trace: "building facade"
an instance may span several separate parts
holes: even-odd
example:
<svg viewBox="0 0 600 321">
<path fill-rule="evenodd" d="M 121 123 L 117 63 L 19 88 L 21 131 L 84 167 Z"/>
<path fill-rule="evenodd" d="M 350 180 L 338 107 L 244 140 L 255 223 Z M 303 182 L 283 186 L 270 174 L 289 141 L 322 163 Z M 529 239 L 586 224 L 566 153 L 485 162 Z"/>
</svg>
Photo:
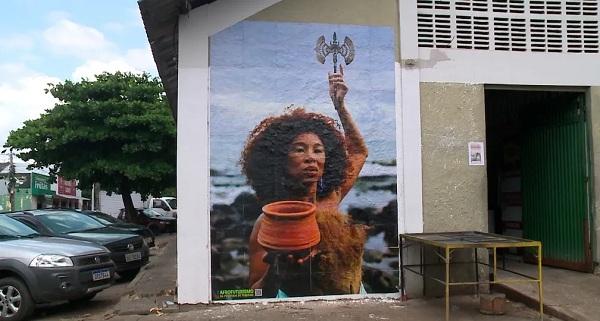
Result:
<svg viewBox="0 0 600 321">
<path fill-rule="evenodd" d="M 344 67 L 345 101 L 369 152 L 357 173 L 337 209 L 370 228 L 363 245 L 361 286 L 347 291 L 305 291 L 297 298 L 325 298 L 399 295 L 384 285 L 398 286 L 397 233 L 478 230 L 542 240 L 545 251 L 545 264 L 590 272 L 600 256 L 597 190 L 600 142 L 600 108 L 599 1 L 568 1 L 348 0 L 158 1 L 145 0 L 139 3 L 152 49 L 178 125 L 178 268 L 180 304 L 233 299 L 261 299 L 262 289 L 252 282 L 252 232 L 263 201 L 276 192 L 262 194 L 244 155 L 241 168 L 238 157 L 252 148 L 289 105 L 304 106 L 307 111 L 340 121 L 348 147 L 356 138 L 346 116 L 330 98 L 339 94 L 336 84 L 329 88 L 327 75 Z M 279 136 L 268 142 L 275 144 L 284 138 Z M 340 275 L 322 271 L 332 279 Z"/>
<path fill-rule="evenodd" d="M 31 172 L 25 173 L 19 172 L 15 174 L 16 181 L 14 195 L 14 205 L 11 209 L 15 211 L 22 210 L 48 208 L 52 207 L 52 199 L 56 192 L 51 189 L 51 184 L 50 177 L 41 173 Z M 0 194 L 0 204 L 3 211 L 7 211 L 11 208 L 10 204 L 10 197 L 8 188 L 4 189 L 5 193 Z M 6 174 L 4 174 L 0 184 L 8 186 L 8 179 Z"/>
<path fill-rule="evenodd" d="M 77 188 L 77 180 L 66 180 L 61 177 L 57 177 L 55 184 L 47 172 L 34 170 L 27 170 L 27 163 L 15 163 L 15 183 L 14 200 L 15 204 L 11 209 L 15 211 L 48 208 L 58 208 L 89 209 L 91 205 L 88 198 L 82 196 L 82 191 Z M 7 163 L 0 171 L 0 211 L 9 211 L 11 208 L 10 203 L 9 186 L 9 167 Z"/>
</svg>

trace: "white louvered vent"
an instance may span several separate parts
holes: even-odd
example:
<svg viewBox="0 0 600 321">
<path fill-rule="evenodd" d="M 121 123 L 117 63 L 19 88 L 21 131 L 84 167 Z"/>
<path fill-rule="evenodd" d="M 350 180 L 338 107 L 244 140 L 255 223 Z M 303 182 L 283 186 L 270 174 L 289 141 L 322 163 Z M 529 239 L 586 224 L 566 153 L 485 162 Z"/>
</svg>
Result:
<svg viewBox="0 0 600 321">
<path fill-rule="evenodd" d="M 515 51 L 526 51 L 526 28 L 525 19 L 521 18 L 494 17 L 494 50 Z"/>
<path fill-rule="evenodd" d="M 480 49 L 485 50 L 489 49 L 489 22 L 488 17 L 458 16 L 456 16 L 456 28 L 457 48 L 464 49 Z"/>
<path fill-rule="evenodd" d="M 525 13 L 525 0 L 493 0 L 492 3 L 493 12 L 504 13 Z"/>
<path fill-rule="evenodd" d="M 530 0 L 530 13 L 535 14 L 559 15 L 563 14 L 562 13 L 562 4 L 567 1 L 555 0 Z"/>
<path fill-rule="evenodd" d="M 458 0 L 455 2 L 455 6 L 456 10 L 471 11 L 475 11 L 484 12 L 488 11 L 488 0 L 464 0 L 462 1 Z"/>
<path fill-rule="evenodd" d="M 530 31 L 531 51 L 538 52 L 563 52 L 562 24 L 561 20 L 543 19 L 531 19 L 530 24 Z"/>
<path fill-rule="evenodd" d="M 600 0 L 428 0 L 417 0 L 418 14 L 418 41 L 420 47 L 487 50 L 510 51 L 521 51 L 563 53 L 600 53 Z"/>
<path fill-rule="evenodd" d="M 451 42 L 452 38 L 451 33 L 451 26 L 450 15 L 446 14 L 418 14 L 418 28 L 419 46 L 424 47 L 447 48 L 451 48 Z"/>
</svg>

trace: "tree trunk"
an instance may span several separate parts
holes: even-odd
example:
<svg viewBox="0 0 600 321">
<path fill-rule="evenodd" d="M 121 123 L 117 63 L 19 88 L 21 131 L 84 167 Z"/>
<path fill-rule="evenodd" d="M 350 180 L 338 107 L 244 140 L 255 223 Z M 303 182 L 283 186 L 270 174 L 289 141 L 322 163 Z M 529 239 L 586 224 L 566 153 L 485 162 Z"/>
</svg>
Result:
<svg viewBox="0 0 600 321">
<path fill-rule="evenodd" d="M 121 194 L 126 214 L 127 221 L 130 222 L 135 222 L 136 212 L 131 196 L 131 191 L 129 187 L 128 181 L 121 183 Z"/>
</svg>

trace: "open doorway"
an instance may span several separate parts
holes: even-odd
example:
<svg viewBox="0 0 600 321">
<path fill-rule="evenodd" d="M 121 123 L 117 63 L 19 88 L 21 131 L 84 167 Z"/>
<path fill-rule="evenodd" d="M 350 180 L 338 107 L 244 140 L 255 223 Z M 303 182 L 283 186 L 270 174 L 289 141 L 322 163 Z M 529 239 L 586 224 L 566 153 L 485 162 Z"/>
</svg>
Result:
<svg viewBox="0 0 600 321">
<path fill-rule="evenodd" d="M 592 272 L 591 240 L 589 198 L 590 193 L 588 140 L 584 92 L 534 91 L 486 89 L 485 97 L 486 113 L 486 140 L 488 155 L 488 203 L 490 232 L 543 241 L 543 264 L 581 271 Z M 528 253 L 513 253 L 528 260 Z"/>
</svg>

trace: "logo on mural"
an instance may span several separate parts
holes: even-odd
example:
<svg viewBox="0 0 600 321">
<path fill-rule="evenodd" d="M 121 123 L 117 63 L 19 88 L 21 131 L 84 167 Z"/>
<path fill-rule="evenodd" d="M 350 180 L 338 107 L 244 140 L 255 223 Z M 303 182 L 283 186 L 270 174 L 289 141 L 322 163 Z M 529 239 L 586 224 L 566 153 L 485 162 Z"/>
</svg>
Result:
<svg viewBox="0 0 600 321">
<path fill-rule="evenodd" d="M 214 299 L 264 298 L 396 292 L 398 281 L 395 128 L 394 49 L 392 28 L 246 21 L 211 37 L 211 226 L 213 294 Z M 288 34 L 296 35 L 296 49 L 278 46 Z M 333 70 L 323 66 L 329 56 L 332 60 Z M 341 45 L 337 39 L 337 33 L 347 35 Z M 324 33 L 333 34 L 332 41 L 326 42 Z"/>
</svg>

